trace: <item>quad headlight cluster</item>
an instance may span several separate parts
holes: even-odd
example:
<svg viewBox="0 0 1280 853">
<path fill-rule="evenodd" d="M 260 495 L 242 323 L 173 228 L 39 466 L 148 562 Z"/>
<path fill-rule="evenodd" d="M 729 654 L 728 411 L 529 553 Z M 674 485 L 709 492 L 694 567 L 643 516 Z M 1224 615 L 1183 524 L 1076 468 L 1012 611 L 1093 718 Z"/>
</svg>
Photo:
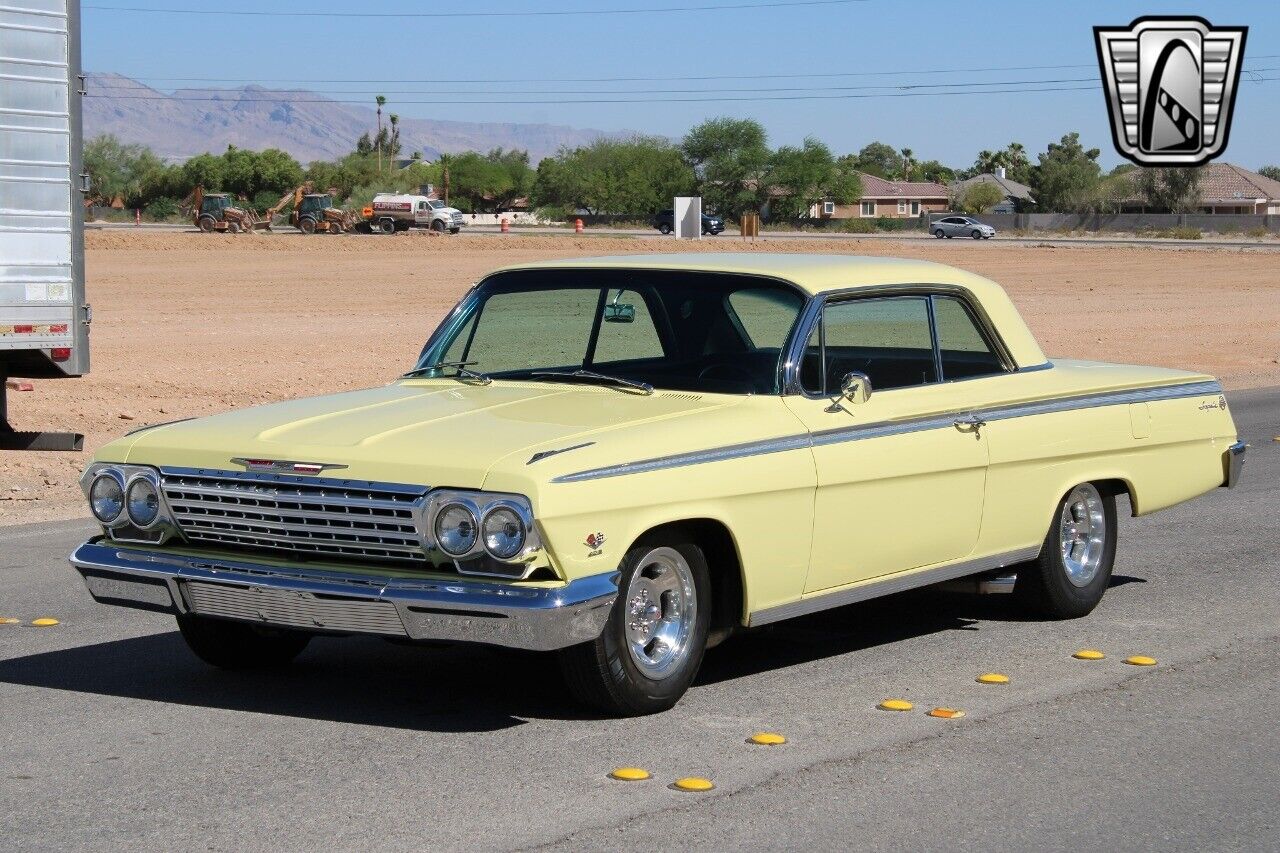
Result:
<svg viewBox="0 0 1280 853">
<path fill-rule="evenodd" d="M 448 558 L 457 561 L 462 572 L 511 575 L 515 567 L 529 562 L 541 549 L 541 542 L 533 521 L 532 508 L 527 498 L 521 495 L 450 490 L 439 490 L 429 493 L 424 515 L 428 547 L 437 549 Z M 465 562 L 486 557 L 506 565 L 489 572 Z"/>
<path fill-rule="evenodd" d="M 96 463 L 87 468 L 80 481 L 94 516 L 116 540 L 158 543 L 165 541 L 177 533 L 161 491 L 160 477 L 157 470 L 148 466 Z"/>
</svg>

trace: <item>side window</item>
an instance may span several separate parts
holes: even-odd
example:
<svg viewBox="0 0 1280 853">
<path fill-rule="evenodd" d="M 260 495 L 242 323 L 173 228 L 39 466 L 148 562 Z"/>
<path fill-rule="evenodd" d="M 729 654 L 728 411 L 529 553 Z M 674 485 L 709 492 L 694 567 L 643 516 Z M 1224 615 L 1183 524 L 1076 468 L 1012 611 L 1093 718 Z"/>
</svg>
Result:
<svg viewBox="0 0 1280 853">
<path fill-rule="evenodd" d="M 799 295 L 792 292 L 761 288 L 755 289 L 748 288 L 732 292 L 727 298 L 728 307 L 748 336 L 746 343 L 753 350 L 780 350 L 784 345 L 804 301 Z"/>
<path fill-rule="evenodd" d="M 930 327 L 927 296 L 854 300 L 824 307 L 822 325 L 825 336 L 825 385 L 821 378 L 823 373 L 817 332 L 810 341 L 802 378 L 806 391 L 828 395 L 838 394 L 842 378 L 848 373 L 856 371 L 869 375 L 874 389 L 881 390 L 914 386 L 937 381 Z"/>
<path fill-rule="evenodd" d="M 603 320 L 601 324 L 593 360 L 597 364 L 609 362 L 642 359 L 663 358 L 665 354 L 653 319 L 642 295 L 634 290 L 611 289 L 607 294 Z"/>
<path fill-rule="evenodd" d="M 943 379 L 950 380 L 1004 373 L 1004 367 L 962 300 L 952 297 L 934 296 L 935 316 L 942 363 Z"/>
</svg>

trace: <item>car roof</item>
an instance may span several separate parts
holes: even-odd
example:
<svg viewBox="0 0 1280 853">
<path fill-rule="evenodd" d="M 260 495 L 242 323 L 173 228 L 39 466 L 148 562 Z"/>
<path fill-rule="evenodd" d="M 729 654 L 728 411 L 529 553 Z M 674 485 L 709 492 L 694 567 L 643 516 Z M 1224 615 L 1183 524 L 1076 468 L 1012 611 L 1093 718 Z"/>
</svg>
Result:
<svg viewBox="0 0 1280 853">
<path fill-rule="evenodd" d="M 1034 338 L 1004 290 L 991 280 L 951 266 L 922 260 L 868 256 L 761 252 L 699 252 L 695 253 L 646 254 L 572 258 L 543 261 L 505 267 L 496 272 L 559 269 L 661 270 L 723 273 L 763 276 L 787 281 L 812 295 L 889 285 L 948 285 L 962 288 L 972 294 L 990 317 L 1019 366 L 1042 364 L 1045 358 Z"/>
</svg>

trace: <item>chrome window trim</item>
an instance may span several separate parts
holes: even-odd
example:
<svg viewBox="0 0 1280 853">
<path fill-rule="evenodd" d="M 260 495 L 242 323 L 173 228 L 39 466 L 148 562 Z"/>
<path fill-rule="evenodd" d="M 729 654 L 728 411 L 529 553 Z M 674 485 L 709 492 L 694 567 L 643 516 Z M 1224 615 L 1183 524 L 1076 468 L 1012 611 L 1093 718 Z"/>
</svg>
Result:
<svg viewBox="0 0 1280 853">
<path fill-rule="evenodd" d="M 863 298 L 871 299 L 901 296 L 948 296 L 957 298 L 970 310 L 982 333 L 993 347 L 1005 370 L 1005 375 L 1031 370 L 1018 366 L 1009 349 L 985 310 L 968 289 L 960 285 L 940 283 L 910 283 L 847 288 L 831 291 L 811 297 L 814 304 L 807 306 L 788 345 L 784 393 L 815 400 L 828 399 L 830 395 L 809 393 L 800 382 L 800 367 L 808 339 L 812 332 L 814 323 L 820 322 L 823 308 L 829 303 L 838 304 Z M 990 377 L 983 376 L 954 380 L 943 380 L 910 387 L 915 388 Z M 1052 365 L 1049 361 L 1033 369 L 1046 369 Z M 938 336 L 933 334 L 935 348 Z M 884 393 L 900 389 L 885 389 Z"/>
<path fill-rule="evenodd" d="M 1222 394 L 1222 386 L 1216 379 L 1141 389 L 1125 389 L 982 408 L 964 409 L 937 413 L 906 419 L 840 427 L 797 435 L 774 438 L 617 464 L 565 474 L 551 479 L 552 483 L 572 483 L 728 460 L 859 440 L 953 427 L 957 418 L 977 415 L 987 422 L 1096 407 Z"/>
</svg>

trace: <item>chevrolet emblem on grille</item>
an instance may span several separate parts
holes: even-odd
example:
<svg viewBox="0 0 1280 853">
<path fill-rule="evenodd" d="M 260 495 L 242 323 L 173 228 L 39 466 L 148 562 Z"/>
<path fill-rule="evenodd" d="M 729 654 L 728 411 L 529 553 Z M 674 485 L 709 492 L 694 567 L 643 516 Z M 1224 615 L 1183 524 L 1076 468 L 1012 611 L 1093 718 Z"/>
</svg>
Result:
<svg viewBox="0 0 1280 853">
<path fill-rule="evenodd" d="M 316 475 L 328 470 L 344 469 L 349 466 L 342 464 L 302 462 L 238 457 L 230 460 L 232 464 L 241 465 L 249 471 L 293 474 Z"/>
</svg>

